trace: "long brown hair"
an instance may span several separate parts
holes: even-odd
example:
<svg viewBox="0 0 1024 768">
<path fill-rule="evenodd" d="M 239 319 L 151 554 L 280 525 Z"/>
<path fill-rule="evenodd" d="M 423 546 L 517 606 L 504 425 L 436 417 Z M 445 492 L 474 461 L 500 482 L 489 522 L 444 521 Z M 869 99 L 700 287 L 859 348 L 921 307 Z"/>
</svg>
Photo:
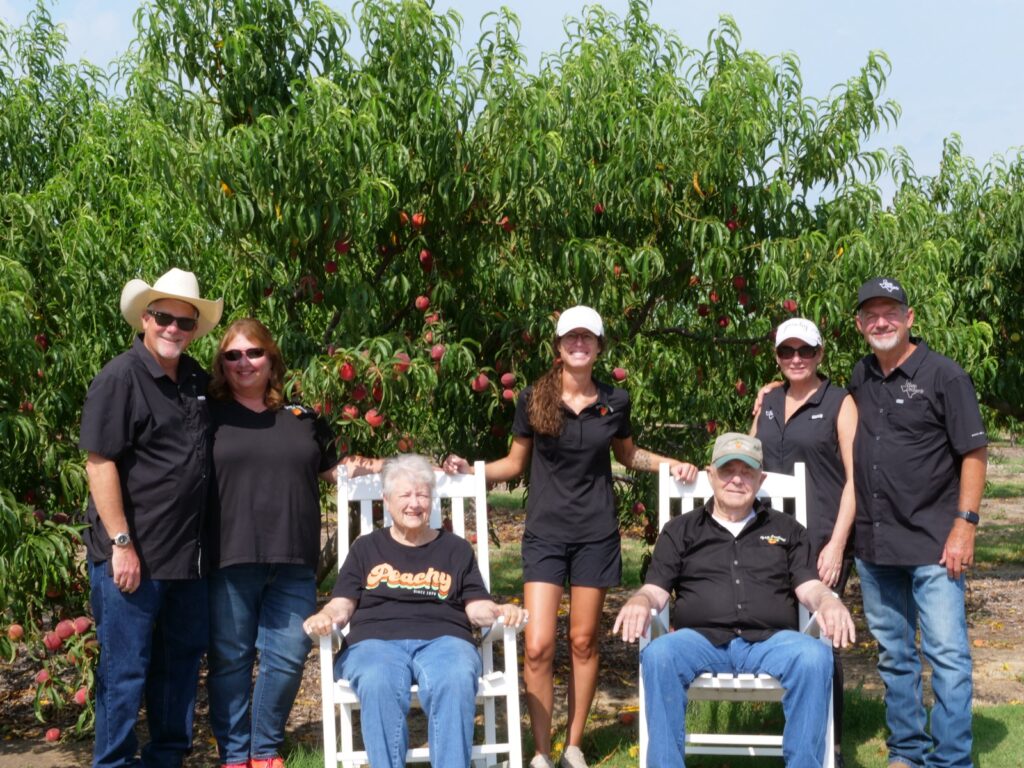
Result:
<svg viewBox="0 0 1024 768">
<path fill-rule="evenodd" d="M 556 334 L 553 346 L 556 352 L 556 356 L 551 368 L 534 383 L 527 407 L 528 418 L 531 427 L 536 433 L 552 436 L 559 436 L 564 423 L 564 411 L 562 407 L 562 363 L 560 355 L 560 338 Z M 598 336 L 598 354 L 604 350 L 604 336 Z"/>
<path fill-rule="evenodd" d="M 264 397 L 264 403 L 270 411 L 279 409 L 284 405 L 283 390 L 283 383 L 285 372 L 285 367 L 279 347 L 264 324 L 255 318 L 244 318 L 235 321 L 227 328 L 221 340 L 214 360 L 212 380 L 208 388 L 210 395 L 216 399 L 225 401 L 231 400 L 233 396 L 225 375 L 223 354 L 227 346 L 237 335 L 244 335 L 263 349 L 271 364 L 267 390 Z"/>
</svg>

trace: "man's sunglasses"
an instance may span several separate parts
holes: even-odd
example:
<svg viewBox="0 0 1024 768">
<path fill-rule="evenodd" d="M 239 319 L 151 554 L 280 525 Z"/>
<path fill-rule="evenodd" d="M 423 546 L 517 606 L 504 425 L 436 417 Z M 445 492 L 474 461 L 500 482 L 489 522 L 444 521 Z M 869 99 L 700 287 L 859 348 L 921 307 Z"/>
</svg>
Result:
<svg viewBox="0 0 1024 768">
<path fill-rule="evenodd" d="M 776 349 L 776 353 L 779 358 L 785 360 L 791 359 L 796 355 L 805 360 L 814 358 L 820 347 L 808 345 L 804 345 L 796 348 L 788 346 L 781 346 Z"/>
<path fill-rule="evenodd" d="M 250 360 L 262 358 L 265 354 L 265 350 L 262 348 L 255 347 L 244 350 L 233 349 L 224 351 L 222 355 L 224 359 L 230 362 L 236 362 L 240 360 L 243 355 Z"/>
<path fill-rule="evenodd" d="M 151 316 L 159 327 L 168 327 L 174 322 L 180 330 L 187 332 L 194 330 L 197 325 L 197 318 L 192 318 L 175 316 L 171 314 L 149 309 L 145 312 Z"/>
</svg>

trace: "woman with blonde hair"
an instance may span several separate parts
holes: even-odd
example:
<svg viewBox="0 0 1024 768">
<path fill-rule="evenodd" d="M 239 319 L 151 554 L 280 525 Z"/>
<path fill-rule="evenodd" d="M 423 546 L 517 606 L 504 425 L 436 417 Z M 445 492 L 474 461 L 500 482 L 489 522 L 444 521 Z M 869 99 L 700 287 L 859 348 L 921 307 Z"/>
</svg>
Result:
<svg viewBox="0 0 1024 768">
<path fill-rule="evenodd" d="M 628 392 L 593 379 L 593 369 L 604 346 L 603 319 L 591 307 L 575 306 L 560 313 L 555 334 L 556 361 L 551 369 L 519 395 L 513 427 L 513 442 L 507 456 L 484 466 L 488 482 L 504 482 L 518 477 L 530 466 L 526 527 L 522 545 L 524 602 L 531 618 L 525 629 L 524 679 L 536 753 L 530 763 L 531 768 L 550 768 L 554 653 L 558 610 L 566 581 L 570 589 L 569 636 L 571 667 L 568 688 L 567 743 L 559 762 L 563 768 L 587 768 L 580 746 L 597 682 L 599 627 L 606 591 L 621 580 L 621 547 L 613 491 L 610 450 L 620 463 L 633 470 L 657 471 L 660 461 L 669 463 L 673 476 L 690 482 L 696 478 L 697 467 L 646 451 L 633 443 Z M 460 456 L 450 455 L 442 465 L 447 472 L 473 472 L 473 465 Z"/>
</svg>

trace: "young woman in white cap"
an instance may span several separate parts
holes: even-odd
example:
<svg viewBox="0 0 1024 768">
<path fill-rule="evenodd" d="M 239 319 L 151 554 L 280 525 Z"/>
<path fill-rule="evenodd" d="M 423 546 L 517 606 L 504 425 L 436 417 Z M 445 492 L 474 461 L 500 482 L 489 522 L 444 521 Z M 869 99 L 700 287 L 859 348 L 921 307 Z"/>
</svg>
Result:
<svg viewBox="0 0 1024 768">
<path fill-rule="evenodd" d="M 804 462 L 809 476 L 808 530 L 821 581 L 841 595 L 849 576 L 853 560 L 852 529 L 856 508 L 853 477 L 853 443 L 857 425 L 857 408 L 849 392 L 817 372 L 823 357 L 823 340 L 815 323 L 803 318 L 792 318 L 780 324 L 775 337 L 776 358 L 785 382 L 765 393 L 750 432 L 762 441 L 765 471 L 792 473 L 794 462 Z M 834 690 L 835 742 L 837 757 L 842 731 L 843 695 L 843 671 L 838 651 L 834 651 Z"/>
<path fill-rule="evenodd" d="M 628 392 L 593 379 L 593 368 L 604 345 L 603 321 L 596 311 L 583 305 L 562 311 L 557 322 L 555 344 L 557 355 L 553 368 L 519 394 L 513 428 L 513 441 L 507 457 L 486 464 L 488 482 L 504 482 L 520 476 L 529 465 L 531 470 L 525 533 L 522 546 L 524 602 L 531 618 L 525 629 L 524 679 L 536 753 L 530 763 L 531 768 L 550 768 L 554 651 L 558 610 L 566 581 L 570 587 L 569 638 L 571 657 L 566 745 L 559 763 L 565 768 L 587 768 L 579 746 L 597 683 L 599 626 L 606 590 L 621 583 L 621 551 L 612 483 L 610 448 L 619 462 L 630 469 L 656 471 L 660 462 L 668 462 L 675 477 L 690 481 L 696 477 L 697 467 L 646 451 L 633 443 Z M 473 472 L 472 464 L 453 454 L 442 465 L 447 472 Z"/>
</svg>

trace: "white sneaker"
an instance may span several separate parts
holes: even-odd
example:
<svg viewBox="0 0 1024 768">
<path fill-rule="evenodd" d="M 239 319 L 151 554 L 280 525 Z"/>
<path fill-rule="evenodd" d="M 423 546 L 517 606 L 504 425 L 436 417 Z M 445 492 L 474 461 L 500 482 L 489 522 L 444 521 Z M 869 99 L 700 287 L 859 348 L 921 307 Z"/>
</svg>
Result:
<svg viewBox="0 0 1024 768">
<path fill-rule="evenodd" d="M 582 752 L 578 747 L 571 745 L 565 748 L 561 756 L 559 764 L 561 768 L 588 768 Z"/>
<path fill-rule="evenodd" d="M 541 754 L 535 754 L 529 764 L 529 768 L 554 768 L 554 764 L 549 757 Z"/>
</svg>

